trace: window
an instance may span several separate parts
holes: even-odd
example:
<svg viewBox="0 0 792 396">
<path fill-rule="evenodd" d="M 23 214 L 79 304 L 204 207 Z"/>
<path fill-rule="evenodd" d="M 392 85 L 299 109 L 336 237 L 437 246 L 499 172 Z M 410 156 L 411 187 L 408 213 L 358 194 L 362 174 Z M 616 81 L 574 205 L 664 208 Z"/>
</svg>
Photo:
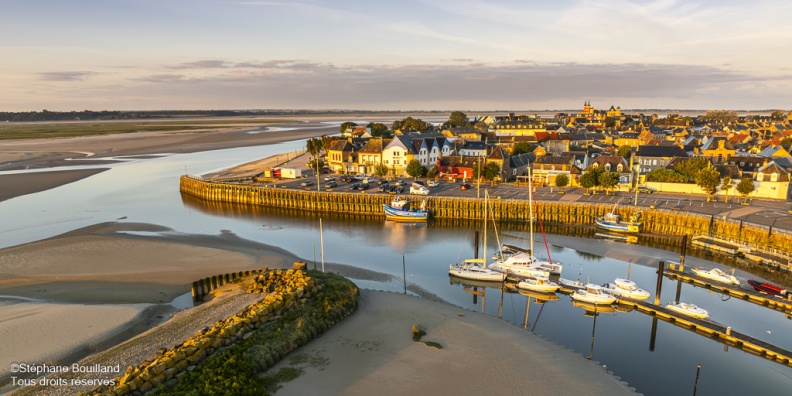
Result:
<svg viewBox="0 0 792 396">
<path fill-rule="evenodd" d="M 604 165 L 604 167 L 606 171 L 610 171 L 611 169 L 611 165 L 612 164 L 608 163 Z"/>
<path fill-rule="evenodd" d="M 652 165 L 655 166 L 657 165 L 657 160 L 652 160 Z"/>
<path fill-rule="evenodd" d="M 778 174 L 776 173 L 774 173 L 770 175 L 770 181 L 774 181 L 772 182 L 778 181 Z"/>
<path fill-rule="evenodd" d="M 620 172 L 624 171 L 623 170 L 623 165 L 621 164 L 620 163 L 617 167 L 617 171 Z"/>
</svg>

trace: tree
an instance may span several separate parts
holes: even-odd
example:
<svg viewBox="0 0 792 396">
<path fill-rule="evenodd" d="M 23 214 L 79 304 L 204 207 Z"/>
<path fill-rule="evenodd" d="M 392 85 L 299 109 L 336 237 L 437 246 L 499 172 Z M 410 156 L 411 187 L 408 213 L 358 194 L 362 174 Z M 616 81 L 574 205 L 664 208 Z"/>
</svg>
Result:
<svg viewBox="0 0 792 396">
<path fill-rule="evenodd" d="M 674 170 L 679 173 L 686 176 L 689 182 L 694 181 L 696 177 L 700 170 L 707 168 L 711 165 L 710 161 L 704 157 L 695 157 L 680 162 L 675 165 Z"/>
<path fill-rule="evenodd" d="M 437 165 L 433 165 L 427 172 L 426 176 L 430 178 L 435 178 L 440 172 L 439 168 Z"/>
<path fill-rule="evenodd" d="M 318 169 L 316 170 L 323 168 L 325 165 L 325 161 L 320 158 L 315 158 L 310 161 L 309 162 L 308 164 L 311 169 Z M 318 165 L 317 163 L 318 160 Z"/>
<path fill-rule="evenodd" d="M 746 177 L 741 179 L 739 183 L 737 184 L 736 188 L 739 193 L 743 196 L 743 202 L 745 202 L 746 198 L 755 190 L 755 186 L 752 179 L 750 177 Z"/>
<path fill-rule="evenodd" d="M 696 184 L 707 194 L 707 202 L 710 202 L 710 197 L 716 193 L 721 181 L 721 177 L 719 172 L 714 168 L 710 167 L 700 170 L 697 174 L 695 180 Z"/>
<path fill-rule="evenodd" d="M 560 188 L 566 187 L 569 183 L 569 177 L 565 174 L 560 174 L 556 176 L 555 181 L 555 185 Z"/>
<path fill-rule="evenodd" d="M 646 181 L 653 182 L 665 182 L 680 183 L 684 183 L 688 182 L 688 177 L 676 171 L 663 168 L 659 168 L 649 172 L 646 176 Z"/>
<path fill-rule="evenodd" d="M 453 111 L 449 117 L 449 119 L 443 124 L 443 128 L 464 127 L 472 125 L 470 121 L 465 113 L 461 111 Z"/>
<path fill-rule="evenodd" d="M 620 156 L 628 160 L 632 155 L 632 147 L 628 145 L 623 145 L 618 148 L 617 153 Z"/>
<path fill-rule="evenodd" d="M 428 129 L 430 125 L 420 119 L 415 119 L 411 117 L 407 117 L 402 120 L 397 120 L 393 122 L 391 129 L 395 131 L 396 130 L 403 130 L 422 131 Z"/>
<path fill-rule="evenodd" d="M 406 168 L 406 173 L 415 179 L 424 175 L 427 169 L 421 164 L 419 160 L 413 159 L 408 164 Z"/>
<path fill-rule="evenodd" d="M 386 165 L 382 164 L 377 164 L 379 165 L 375 165 L 373 170 L 374 174 L 381 178 L 382 177 L 386 176 L 388 173 L 389 169 Z"/>
<path fill-rule="evenodd" d="M 322 146 L 322 141 L 318 138 L 311 138 L 306 141 L 306 151 L 316 157 L 322 149 L 323 145 Z"/>
<path fill-rule="evenodd" d="M 733 187 L 735 183 L 734 182 L 730 176 L 726 176 L 722 179 L 720 189 L 721 191 L 725 191 L 725 203 L 728 203 L 728 194 L 729 190 Z"/>
<path fill-rule="evenodd" d="M 340 133 L 344 134 L 343 133 L 348 129 L 353 129 L 357 127 L 359 125 L 355 123 L 350 121 L 348 121 L 343 123 L 340 126 Z"/>
<path fill-rule="evenodd" d="M 532 152 L 535 148 L 536 147 L 532 144 L 527 142 L 519 142 L 515 143 L 512 149 L 511 154 L 512 156 L 516 156 L 521 154 L 528 153 Z"/>
<path fill-rule="evenodd" d="M 371 131 L 371 135 L 374 137 L 382 137 L 380 136 L 388 137 L 389 133 L 389 131 L 386 125 L 381 123 L 370 122 L 367 126 Z"/>
<path fill-rule="evenodd" d="M 600 175 L 604 172 L 604 168 L 597 166 L 590 166 L 582 175 L 580 179 L 580 184 L 588 190 L 596 187 L 600 185 Z"/>
<path fill-rule="evenodd" d="M 608 191 L 612 189 L 618 185 L 619 179 L 618 173 L 609 171 L 605 171 L 600 173 L 597 179 L 600 186 L 606 190 L 606 195 L 608 195 Z"/>
<path fill-rule="evenodd" d="M 616 123 L 615 119 L 612 117 L 606 117 L 604 121 L 604 127 L 608 128 L 612 128 L 615 127 Z"/>
<path fill-rule="evenodd" d="M 485 166 L 483 171 L 483 175 L 486 180 L 490 182 L 501 176 L 501 167 L 498 163 L 490 161 Z"/>
<path fill-rule="evenodd" d="M 729 110 L 708 110 L 703 117 L 705 121 L 717 123 L 722 124 L 727 124 L 737 120 L 737 112 Z"/>
<path fill-rule="evenodd" d="M 772 112 L 770 116 L 772 120 L 777 121 L 781 121 L 785 120 L 787 116 L 787 112 L 783 110 L 777 109 Z"/>
<path fill-rule="evenodd" d="M 320 139 L 320 142 L 321 150 L 327 151 L 332 145 L 334 140 L 333 138 L 326 135 L 322 135 L 319 139 Z"/>
</svg>

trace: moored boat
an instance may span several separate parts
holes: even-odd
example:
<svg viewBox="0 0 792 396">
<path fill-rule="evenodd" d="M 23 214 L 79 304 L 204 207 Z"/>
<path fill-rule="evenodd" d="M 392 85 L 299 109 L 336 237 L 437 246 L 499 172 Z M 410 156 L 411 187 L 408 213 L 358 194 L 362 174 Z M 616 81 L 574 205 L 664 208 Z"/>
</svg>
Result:
<svg viewBox="0 0 792 396">
<path fill-rule="evenodd" d="M 635 282 L 627 279 L 617 278 L 611 283 L 607 283 L 603 285 L 603 291 L 610 294 L 620 297 L 623 296 L 638 299 L 646 299 L 651 295 L 648 291 L 638 288 Z"/>
<path fill-rule="evenodd" d="M 698 268 L 694 268 L 693 271 L 698 276 L 723 283 L 740 286 L 740 282 L 734 275 L 730 275 L 717 268 L 708 269 Z"/>
<path fill-rule="evenodd" d="M 616 297 L 605 293 L 600 286 L 589 283 L 583 286 L 583 288 L 577 290 L 570 295 L 572 299 L 579 301 L 591 303 L 597 305 L 602 304 L 606 305 L 614 303 L 616 301 Z"/>
<path fill-rule="evenodd" d="M 505 273 L 497 272 L 485 267 L 484 260 L 482 259 L 469 259 L 459 263 L 451 264 L 450 266 L 449 275 L 464 279 L 484 281 L 492 281 L 501 282 L 505 279 L 506 275 Z"/>
<path fill-rule="evenodd" d="M 518 252 L 508 256 L 504 260 L 497 261 L 489 266 L 492 270 L 506 274 L 511 274 L 523 277 L 549 277 L 550 272 L 543 268 L 536 258 L 524 252 Z"/>
<path fill-rule="evenodd" d="M 708 311 L 695 305 L 691 303 L 678 302 L 673 304 L 670 303 L 666 305 L 666 308 L 675 312 L 701 319 L 709 317 Z"/>
<path fill-rule="evenodd" d="M 747 281 L 748 284 L 758 291 L 769 294 L 779 296 L 786 296 L 788 293 L 788 291 L 780 286 L 771 283 L 765 282 L 760 282 L 753 279 Z"/>
<path fill-rule="evenodd" d="M 534 278 L 527 278 L 520 281 L 517 285 L 519 289 L 532 291 L 545 293 L 554 292 L 558 290 L 560 286 L 556 283 L 551 281 L 546 277 L 536 277 Z"/>
<path fill-rule="evenodd" d="M 389 204 L 383 204 L 383 207 L 387 220 L 398 221 L 416 222 L 427 221 L 430 212 L 426 209 L 426 200 L 422 201 L 419 207 L 416 207 L 416 201 L 407 200 L 397 197 Z"/>
<path fill-rule="evenodd" d="M 612 211 L 600 217 L 595 218 L 595 221 L 598 227 L 611 231 L 627 233 L 640 233 L 643 229 L 643 222 L 640 221 L 641 216 L 641 212 L 637 212 L 631 216 L 629 221 L 622 221 L 620 215 Z"/>
</svg>

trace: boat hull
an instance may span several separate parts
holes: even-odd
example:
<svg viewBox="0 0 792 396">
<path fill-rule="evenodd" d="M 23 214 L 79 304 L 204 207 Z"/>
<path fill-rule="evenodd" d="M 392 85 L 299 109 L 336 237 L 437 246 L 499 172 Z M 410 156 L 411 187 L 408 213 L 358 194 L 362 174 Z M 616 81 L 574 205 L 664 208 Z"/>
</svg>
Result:
<svg viewBox="0 0 792 396">
<path fill-rule="evenodd" d="M 759 282 L 752 279 L 747 281 L 748 284 L 758 291 L 769 294 L 779 296 L 783 296 L 787 295 L 788 291 L 776 285 L 768 283 Z"/>
<path fill-rule="evenodd" d="M 451 276 L 468 280 L 482 281 L 493 282 L 501 282 L 505 279 L 506 275 L 502 273 L 492 272 L 491 273 L 485 272 L 475 272 L 456 269 L 450 269 L 449 273 Z"/>
<path fill-rule="evenodd" d="M 519 289 L 523 290 L 536 292 L 541 293 L 552 293 L 558 290 L 560 286 L 554 283 L 542 284 L 533 283 L 525 281 L 521 281 L 517 285 Z"/>
<path fill-rule="evenodd" d="M 406 210 L 398 209 L 386 204 L 383 204 L 383 207 L 387 220 L 405 222 L 423 222 L 427 221 L 429 215 L 429 211 L 413 210 Z"/>
<path fill-rule="evenodd" d="M 598 218 L 594 220 L 599 228 L 614 232 L 627 233 L 640 233 L 643 227 L 643 223 L 634 223 L 616 222 L 606 221 Z"/>
<path fill-rule="evenodd" d="M 686 308 L 684 306 L 672 304 L 669 304 L 665 307 L 670 310 L 678 313 L 696 318 L 703 319 L 709 317 L 709 313 L 703 309 L 698 307 Z"/>
</svg>

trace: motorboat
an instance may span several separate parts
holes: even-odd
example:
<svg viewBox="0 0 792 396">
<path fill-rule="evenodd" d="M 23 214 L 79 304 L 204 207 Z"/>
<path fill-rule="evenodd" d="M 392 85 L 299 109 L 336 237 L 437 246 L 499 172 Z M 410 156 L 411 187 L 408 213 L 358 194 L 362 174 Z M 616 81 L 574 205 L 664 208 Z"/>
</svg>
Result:
<svg viewBox="0 0 792 396">
<path fill-rule="evenodd" d="M 533 278 L 527 278 L 520 281 L 517 285 L 519 289 L 545 293 L 554 292 L 558 290 L 560 286 L 556 283 L 551 281 L 546 277 L 537 277 Z"/>
<path fill-rule="evenodd" d="M 573 300 L 591 303 L 597 305 L 608 305 L 614 303 L 617 298 L 604 292 L 600 286 L 588 283 L 581 288 L 572 293 L 571 297 Z"/>
<path fill-rule="evenodd" d="M 486 267 L 483 259 L 469 259 L 459 263 L 450 265 L 449 275 L 464 279 L 483 281 L 491 281 L 502 282 L 505 278 L 507 274 L 495 271 L 494 271 Z"/>
<path fill-rule="evenodd" d="M 780 286 L 771 283 L 765 282 L 761 282 L 751 279 L 746 282 L 756 290 L 767 294 L 784 297 L 788 294 L 788 291 Z"/>
<path fill-rule="evenodd" d="M 709 279 L 719 282 L 738 286 L 742 283 L 733 275 L 730 275 L 717 268 L 707 269 L 698 268 L 694 268 L 693 271 L 698 276 Z"/>
<path fill-rule="evenodd" d="M 703 319 L 709 317 L 708 311 L 695 305 L 691 303 L 678 302 L 671 304 L 671 303 L 666 305 L 666 308 L 672 311 L 697 318 Z"/>
<path fill-rule="evenodd" d="M 423 200 L 420 205 L 416 207 L 416 201 L 408 200 L 401 198 L 398 196 L 392 200 L 390 204 L 383 204 L 383 207 L 387 220 L 413 222 L 418 222 L 427 221 L 430 212 L 426 209 L 426 200 Z"/>
<path fill-rule="evenodd" d="M 596 225 L 603 229 L 616 232 L 631 233 L 640 233 L 643 229 L 643 222 L 640 221 L 641 216 L 641 212 L 636 212 L 631 216 L 629 221 L 624 221 L 621 219 L 621 215 L 617 214 L 613 211 L 612 211 L 602 216 L 595 218 Z"/>
<path fill-rule="evenodd" d="M 637 299 L 646 299 L 651 295 L 648 291 L 638 288 L 635 282 L 627 279 L 617 278 L 611 283 L 607 283 L 603 285 L 603 291 L 610 294 L 620 297 L 622 296 Z"/>
</svg>

